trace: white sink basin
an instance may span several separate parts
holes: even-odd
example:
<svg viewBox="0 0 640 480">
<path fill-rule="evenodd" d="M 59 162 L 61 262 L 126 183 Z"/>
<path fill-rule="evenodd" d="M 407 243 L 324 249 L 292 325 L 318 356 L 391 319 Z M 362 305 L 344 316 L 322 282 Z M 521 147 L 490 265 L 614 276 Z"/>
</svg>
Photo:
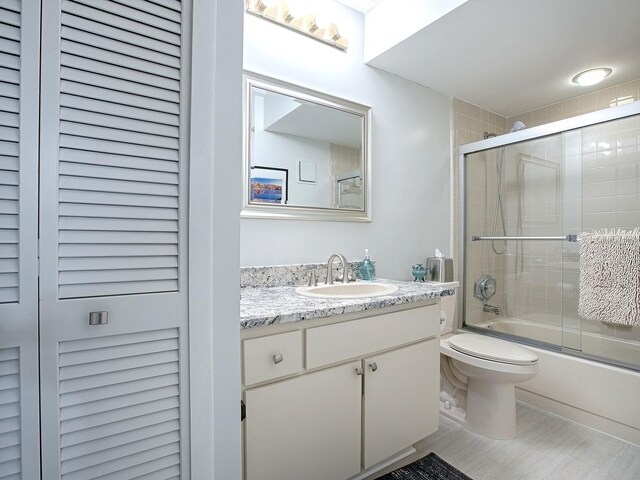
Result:
<svg viewBox="0 0 640 480">
<path fill-rule="evenodd" d="M 366 282 L 355 282 L 346 284 L 340 283 L 330 285 L 306 286 L 295 288 L 297 293 L 304 296 L 322 298 L 361 298 L 382 296 L 390 294 L 398 290 L 397 286 L 389 284 Z"/>
</svg>

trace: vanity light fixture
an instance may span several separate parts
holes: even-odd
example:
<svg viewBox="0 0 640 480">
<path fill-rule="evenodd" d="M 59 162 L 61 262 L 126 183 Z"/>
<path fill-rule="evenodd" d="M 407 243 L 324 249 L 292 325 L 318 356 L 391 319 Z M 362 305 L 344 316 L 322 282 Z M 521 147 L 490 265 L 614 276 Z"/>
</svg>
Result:
<svg viewBox="0 0 640 480">
<path fill-rule="evenodd" d="M 281 0 L 245 0 L 246 12 L 270 21 L 279 25 L 323 42 L 329 45 L 344 51 L 348 46 L 348 40 L 340 33 L 336 24 L 319 17 L 312 13 L 298 10 L 295 5 L 295 0 L 288 2 Z"/>
<path fill-rule="evenodd" d="M 595 68 L 584 71 L 577 74 L 572 78 L 572 82 L 581 86 L 588 86 L 596 84 L 602 81 L 612 73 L 612 69 L 607 67 L 598 67 L 600 68 Z"/>
<path fill-rule="evenodd" d="M 263 12 L 271 8 L 276 6 L 277 2 L 274 0 L 257 0 L 255 3 L 256 9 L 257 9 L 261 12 Z"/>
</svg>

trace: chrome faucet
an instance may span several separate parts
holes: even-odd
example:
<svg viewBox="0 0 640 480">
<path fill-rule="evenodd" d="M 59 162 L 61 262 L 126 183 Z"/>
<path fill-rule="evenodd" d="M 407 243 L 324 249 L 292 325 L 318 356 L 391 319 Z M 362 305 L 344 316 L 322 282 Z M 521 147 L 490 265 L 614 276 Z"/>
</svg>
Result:
<svg viewBox="0 0 640 480">
<path fill-rule="evenodd" d="M 488 304 L 484 304 L 483 307 L 483 311 L 486 312 L 490 312 L 495 314 L 496 316 L 500 316 L 502 313 L 501 308 L 497 306 L 493 306 Z"/>
<path fill-rule="evenodd" d="M 342 283 L 348 283 L 349 281 L 348 262 L 345 256 L 339 253 L 331 255 L 328 260 L 327 265 L 327 272 L 325 284 L 330 285 L 334 283 L 333 275 L 332 266 L 335 259 L 337 258 L 340 260 L 343 270 L 343 274 Z"/>
</svg>

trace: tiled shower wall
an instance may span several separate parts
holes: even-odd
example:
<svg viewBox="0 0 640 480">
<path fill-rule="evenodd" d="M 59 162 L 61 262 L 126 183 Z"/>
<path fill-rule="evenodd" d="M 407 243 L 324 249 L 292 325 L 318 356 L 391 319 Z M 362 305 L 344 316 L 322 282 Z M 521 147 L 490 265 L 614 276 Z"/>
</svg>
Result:
<svg viewBox="0 0 640 480">
<path fill-rule="evenodd" d="M 484 139 L 484 132 L 493 133 L 500 135 L 506 133 L 506 118 L 459 99 L 453 99 L 453 177 L 454 181 L 453 192 L 452 244 L 451 250 L 454 261 L 454 278 L 458 280 L 458 261 L 460 257 L 459 240 L 459 175 L 458 146 Z M 490 256 L 486 250 L 490 245 L 477 242 L 467 252 L 467 258 L 470 277 L 477 278 L 481 273 L 489 273 L 498 280 L 498 291 L 494 299 L 496 304 L 501 301 L 504 306 L 504 283 L 498 272 L 503 269 L 502 259 L 495 256 Z M 487 162 L 476 163 L 473 168 L 479 171 L 470 172 L 470 199 L 488 209 L 488 197 L 495 198 L 495 163 L 492 171 Z M 481 302 L 477 301 L 466 305 L 473 311 L 469 314 L 480 319 L 483 315 Z M 486 229 L 485 224 L 490 216 L 488 210 L 473 220 L 475 227 Z"/>
<path fill-rule="evenodd" d="M 501 188 L 507 235 L 512 236 L 562 236 L 605 228 L 632 229 L 640 225 L 640 116 L 631 117 L 582 128 L 469 155 L 467 160 L 469 201 L 467 211 L 469 234 L 493 234 L 497 188 L 496 158 L 502 156 Z M 506 247 L 504 254 L 498 255 L 491 250 L 491 242 L 467 242 L 468 268 L 469 275 L 465 299 L 469 323 L 480 323 L 493 318 L 493 314 L 482 311 L 482 302 L 473 298 L 473 283 L 483 272 L 494 276 L 502 287 L 488 303 L 501 307 L 505 317 L 528 321 L 534 326 L 525 336 L 531 339 L 562 346 L 632 365 L 640 365 L 638 350 L 625 341 L 640 341 L 640 328 L 602 322 L 582 321 L 578 315 L 579 283 L 579 244 L 554 240 L 550 241 L 494 242 L 498 252 Z M 593 341 L 603 336 L 622 341 L 617 343 Z M 495 235 L 503 235 L 499 223 Z"/>
<path fill-rule="evenodd" d="M 348 174 L 361 170 L 361 149 L 348 147 L 334 144 L 331 144 L 330 176 L 331 192 L 331 198 L 334 205 L 338 198 L 336 190 L 337 186 L 337 177 L 341 175 Z"/>
<path fill-rule="evenodd" d="M 567 118 L 632 102 L 640 99 L 640 78 L 633 81 L 604 89 L 584 95 L 575 97 L 565 101 L 545 106 L 535 110 L 526 112 L 507 118 L 506 125 L 511 126 L 517 120 L 523 121 L 528 127 L 536 126 Z"/>
<path fill-rule="evenodd" d="M 553 212 L 565 216 L 565 228 L 588 228 L 639 225 L 638 210 L 640 203 L 640 163 L 637 159 L 637 137 L 634 145 L 628 128 L 616 124 L 614 133 L 601 127 L 591 127 L 583 132 L 582 144 L 575 147 L 583 154 L 580 172 L 571 171 L 571 165 L 578 167 L 579 158 L 572 162 L 565 156 L 567 170 L 562 175 L 572 175 L 583 185 L 569 189 L 562 194 L 560 207 L 554 204 L 557 193 L 545 192 L 545 222 Z M 534 282 L 530 276 L 520 278 L 521 284 L 519 289 L 507 272 L 513 272 L 515 259 L 512 254 L 501 260 L 489 250 L 491 242 L 477 242 L 468 248 L 467 257 L 470 276 L 474 280 L 482 273 L 489 273 L 498 280 L 498 293 L 490 302 L 504 307 L 508 315 L 523 317 L 538 310 L 537 320 L 557 325 L 560 320 L 559 311 L 572 312 L 577 308 L 577 268 L 565 269 L 564 284 L 559 282 L 562 270 L 557 261 L 562 255 L 559 245 L 529 244 L 519 262 L 532 262 L 536 255 L 544 254 L 547 258 L 545 269 L 537 268 Z M 458 99 L 453 100 L 454 190 L 452 251 L 455 259 L 459 259 L 459 197 L 458 146 L 483 139 L 483 132 L 502 134 L 518 119 L 530 127 L 638 100 L 640 93 L 640 79 L 504 119 L 498 115 Z M 470 199 L 483 207 L 484 213 L 469 223 L 483 232 L 492 227 L 495 204 L 495 152 L 487 152 L 470 176 Z M 586 329 L 631 338 L 638 337 L 640 333 L 604 324 L 600 325 L 587 325 Z M 478 319 L 489 320 L 492 314 L 482 312 L 482 301 L 473 301 L 473 316 Z M 509 235 L 513 227 L 513 195 L 506 197 L 505 209 L 512 211 L 507 220 Z M 565 251 L 566 263 L 577 262 L 576 252 Z M 572 217 L 572 209 L 584 210 Z M 557 234 L 545 227 L 545 235 Z M 553 146 L 545 145 L 545 149 L 555 150 Z M 536 228 L 543 226 L 541 217 Z M 572 246 L 563 245 L 563 249 L 570 250 Z M 565 325 L 571 325 L 571 321 L 565 318 Z M 507 152 L 507 159 L 514 157 Z"/>
<path fill-rule="evenodd" d="M 454 263 L 456 280 L 458 274 L 457 261 L 460 253 L 458 248 L 459 230 L 459 175 L 458 146 L 483 139 L 484 132 L 494 133 L 500 135 L 506 133 L 506 118 L 459 99 L 453 98 L 453 105 L 453 158 L 453 167 L 454 187 L 452 191 L 454 196 L 453 215 L 452 223 L 454 227 L 453 232 L 452 256 L 454 257 Z"/>
<path fill-rule="evenodd" d="M 469 156 L 467 167 L 476 184 L 483 177 L 482 170 L 486 171 L 488 189 L 486 195 L 482 196 L 482 190 L 471 193 L 467 216 L 472 234 L 480 234 L 500 236 L 504 234 L 500 220 L 493 232 L 497 189 L 496 158 L 502 157 L 501 189 L 506 231 L 507 236 L 563 236 L 567 233 L 577 233 L 580 223 L 580 150 L 579 135 L 574 139 L 572 148 L 567 149 L 567 140 L 561 134 L 520 143 L 504 148 L 475 153 Z M 498 293 L 487 302 L 501 307 L 504 316 L 554 326 L 536 338 L 532 334 L 532 339 L 560 345 L 562 341 L 562 328 L 571 319 L 578 328 L 580 323 L 577 317 L 577 299 L 578 259 L 576 245 L 561 241 L 473 242 L 467 241 L 467 252 L 471 252 L 470 277 L 467 281 L 466 306 L 471 315 L 466 318 L 469 323 L 478 323 L 494 318 L 493 314 L 482 311 L 482 302 L 475 299 L 469 291 L 479 274 L 488 273 L 498 281 Z M 570 229 L 564 218 L 570 218 L 574 225 Z M 475 271 L 478 256 L 482 271 Z M 567 166 L 567 152 L 574 156 Z M 499 255 L 492 250 L 492 242 L 498 252 L 505 252 Z M 565 188 L 564 183 L 570 184 L 570 188 Z"/>
<path fill-rule="evenodd" d="M 581 148 L 582 154 L 581 165 L 582 231 L 590 231 L 594 229 L 611 228 L 631 229 L 640 226 L 640 116 L 635 116 L 589 127 L 582 129 Z M 635 340 L 640 342 L 640 327 L 634 327 L 615 325 L 599 322 L 581 322 L 583 330 L 627 340 Z M 632 364 L 640 364 L 640 359 L 636 357 L 625 358 L 625 349 L 621 346 L 617 352 L 592 352 L 600 355 L 617 358 Z"/>
</svg>

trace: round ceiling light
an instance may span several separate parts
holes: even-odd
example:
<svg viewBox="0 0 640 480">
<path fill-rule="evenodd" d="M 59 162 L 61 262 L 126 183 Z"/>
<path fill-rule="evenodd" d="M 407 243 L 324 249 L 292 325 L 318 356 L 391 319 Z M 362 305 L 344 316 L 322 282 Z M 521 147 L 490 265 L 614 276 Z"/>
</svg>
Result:
<svg viewBox="0 0 640 480">
<path fill-rule="evenodd" d="M 572 82 L 579 85 L 584 86 L 588 86 L 596 84 L 603 80 L 607 77 L 612 73 L 612 69 L 607 67 L 600 67 L 587 70 L 579 73 L 572 78 Z"/>
</svg>

